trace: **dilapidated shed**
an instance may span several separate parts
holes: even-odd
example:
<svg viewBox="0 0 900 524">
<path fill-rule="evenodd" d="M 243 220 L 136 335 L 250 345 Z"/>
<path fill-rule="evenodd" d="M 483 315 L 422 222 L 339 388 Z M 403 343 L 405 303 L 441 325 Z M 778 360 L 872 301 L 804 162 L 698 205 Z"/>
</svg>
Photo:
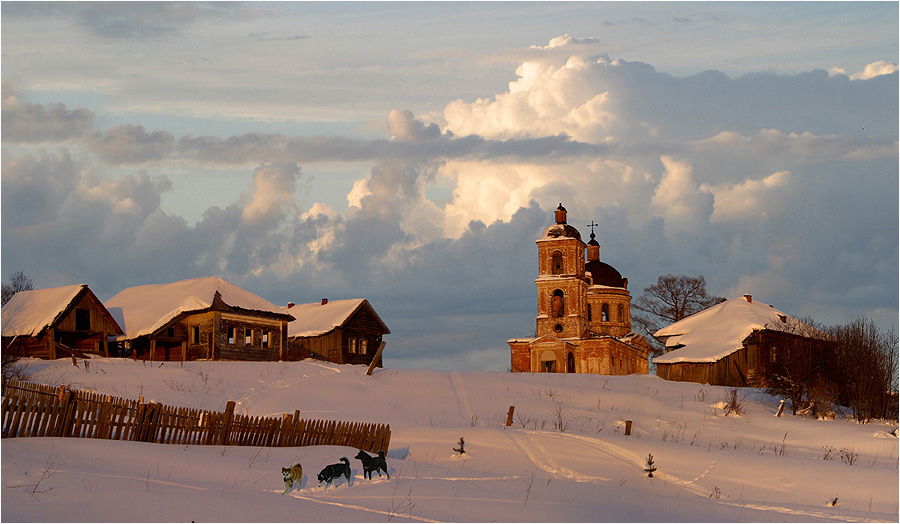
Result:
<svg viewBox="0 0 900 524">
<path fill-rule="evenodd" d="M 664 340 L 668 352 L 654 359 L 658 376 L 667 380 L 696 382 L 705 384 L 736 387 L 764 387 L 767 368 L 784 356 L 782 352 L 791 347 L 796 347 L 797 339 L 819 340 L 813 337 L 814 329 L 770 305 L 754 300 L 751 295 L 744 295 L 715 305 L 657 331 L 653 335 Z M 822 345 L 815 343 L 807 346 L 814 348 Z"/>
<path fill-rule="evenodd" d="M 86 284 L 74 285 L 17 292 L 2 308 L 2 350 L 24 356 L 52 359 L 88 353 L 109 356 L 108 337 L 122 335 L 124 331 Z"/>
<path fill-rule="evenodd" d="M 319 302 L 293 305 L 292 303 L 282 309 L 296 318 L 288 324 L 289 352 L 290 358 L 316 358 L 342 364 L 370 364 L 374 358 L 385 334 L 390 334 L 390 330 L 366 299 L 359 298 L 330 301 L 324 298 Z M 375 366 L 382 367 L 381 356 Z"/>
<path fill-rule="evenodd" d="M 124 334 L 116 338 L 128 356 L 153 360 L 193 360 L 198 359 L 275 361 L 282 360 L 287 349 L 287 324 L 295 318 L 270 302 L 219 277 L 206 277 L 163 284 L 136 286 L 122 291 L 104 303 L 123 328 Z"/>
</svg>

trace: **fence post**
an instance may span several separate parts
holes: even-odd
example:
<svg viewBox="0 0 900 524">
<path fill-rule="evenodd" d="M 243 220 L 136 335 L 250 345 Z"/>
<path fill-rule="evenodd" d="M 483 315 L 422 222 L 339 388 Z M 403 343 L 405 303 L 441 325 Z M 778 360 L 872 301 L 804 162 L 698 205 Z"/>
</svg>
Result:
<svg viewBox="0 0 900 524">
<path fill-rule="evenodd" d="M 513 421 L 513 415 L 515 407 L 516 406 L 510 406 L 509 408 L 508 415 L 506 423 L 506 426 L 511 426 Z"/>
<path fill-rule="evenodd" d="M 228 445 L 229 440 L 228 438 L 228 434 L 230 430 L 235 405 L 235 401 L 227 401 L 227 402 L 221 426 L 221 432 L 218 437 L 217 445 Z"/>
<path fill-rule="evenodd" d="M 55 433 L 61 437 L 68 437 L 70 434 L 70 426 L 74 409 L 73 394 L 70 390 L 66 389 L 64 386 L 60 386 L 58 396 L 59 394 L 60 406 L 60 414 L 57 420 L 57 427 Z"/>
</svg>

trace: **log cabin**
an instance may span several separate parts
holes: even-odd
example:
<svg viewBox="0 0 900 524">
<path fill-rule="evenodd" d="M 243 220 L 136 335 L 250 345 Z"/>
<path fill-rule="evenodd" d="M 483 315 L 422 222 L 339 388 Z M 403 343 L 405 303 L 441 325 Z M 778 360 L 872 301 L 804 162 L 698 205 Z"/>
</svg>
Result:
<svg viewBox="0 0 900 524">
<path fill-rule="evenodd" d="M 136 286 L 122 291 L 107 301 L 105 305 L 122 327 L 124 334 L 116 338 L 123 356 L 151 360 L 231 360 L 276 361 L 283 360 L 287 349 L 287 324 L 295 318 L 270 302 L 219 277 L 206 277 L 165 284 Z"/>
<path fill-rule="evenodd" d="M 818 353 L 810 358 L 822 358 L 826 343 L 821 339 L 822 334 L 795 318 L 769 305 L 754 299 L 748 294 L 718 304 L 683 319 L 655 332 L 654 336 L 664 340 L 667 352 L 654 359 L 658 376 L 667 380 L 695 382 L 704 384 L 734 387 L 766 387 L 766 371 L 786 357 L 788 352 L 800 348 Z"/>
<path fill-rule="evenodd" d="M 357 298 L 331 301 L 324 299 L 319 302 L 296 305 L 290 302 L 283 310 L 296 318 L 288 324 L 289 354 L 288 359 L 294 360 L 310 357 L 341 364 L 370 364 L 383 340 L 383 335 L 390 334 L 390 330 L 366 299 Z M 376 367 L 383 367 L 382 359 L 379 355 Z"/>
<path fill-rule="evenodd" d="M 109 337 L 124 334 L 123 330 L 102 303 L 86 284 L 17 292 L 2 308 L 2 351 L 17 355 L 48 359 L 53 359 L 71 356 L 83 356 L 87 353 L 110 356 Z"/>
</svg>

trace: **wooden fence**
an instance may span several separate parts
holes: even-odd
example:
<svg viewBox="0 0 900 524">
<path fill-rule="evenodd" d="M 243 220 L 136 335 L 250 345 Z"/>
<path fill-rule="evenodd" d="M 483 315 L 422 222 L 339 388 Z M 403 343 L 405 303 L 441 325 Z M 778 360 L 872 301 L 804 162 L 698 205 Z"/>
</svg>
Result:
<svg viewBox="0 0 900 524">
<path fill-rule="evenodd" d="M 40 436 L 95 438 L 173 444 L 218 445 L 280 447 L 322 445 L 346 446 L 373 452 L 389 449 L 390 425 L 301 419 L 299 411 L 279 417 L 251 417 L 234 413 L 234 401 L 228 401 L 224 413 L 167 406 L 152 402 L 148 403 L 89 392 L 68 389 L 63 386 L 57 388 L 15 380 L 6 380 L 2 386 L 2 438 Z"/>
</svg>

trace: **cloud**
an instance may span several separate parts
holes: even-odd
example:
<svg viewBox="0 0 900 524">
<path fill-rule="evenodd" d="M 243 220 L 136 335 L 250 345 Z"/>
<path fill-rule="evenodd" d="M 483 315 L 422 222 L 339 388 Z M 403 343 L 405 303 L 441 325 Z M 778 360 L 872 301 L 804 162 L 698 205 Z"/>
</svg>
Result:
<svg viewBox="0 0 900 524">
<path fill-rule="evenodd" d="M 414 118 L 412 111 L 395 109 L 391 110 L 386 120 L 388 131 L 392 139 L 399 140 L 417 142 L 440 137 L 441 133 L 439 126 L 433 122 L 426 126 L 422 121 Z"/>
<path fill-rule="evenodd" d="M 3 139 L 4 143 L 44 143 L 59 142 L 82 137 L 90 131 L 94 122 L 94 113 L 86 109 L 78 108 L 70 110 L 63 104 L 59 103 L 46 107 L 41 104 L 21 102 L 12 87 L 3 81 L 2 88 L 2 119 Z"/>
<path fill-rule="evenodd" d="M 659 215 L 665 218 L 667 228 L 675 232 L 695 231 L 701 228 L 709 219 L 713 211 L 713 205 L 714 197 L 707 188 L 701 187 L 694 181 L 691 166 L 686 162 L 665 156 L 660 159 L 665 167 L 665 171 L 652 197 L 651 202 L 654 208 Z"/>
<path fill-rule="evenodd" d="M 891 74 L 898 71 L 898 65 L 882 60 L 880 60 L 869 64 L 865 67 L 863 71 L 857 73 L 850 76 L 850 80 L 861 80 L 870 79 L 878 76 Z"/>
<path fill-rule="evenodd" d="M 789 183 L 790 171 L 781 171 L 759 180 L 747 180 L 738 184 L 729 184 L 713 187 L 706 185 L 700 186 L 714 195 L 714 210 L 710 218 L 711 222 L 722 221 L 752 221 L 768 213 L 767 209 L 772 205 L 773 201 L 778 202 L 782 190 Z"/>
<path fill-rule="evenodd" d="M 44 17 L 50 15 L 73 20 L 95 36 L 112 39 L 157 39 L 161 37 L 180 34 L 189 27 L 204 20 L 228 18 L 240 16 L 245 17 L 254 16 L 259 12 L 236 4 L 212 2 L 47 2 L 33 4 L 25 2 L 12 3 L 4 9 L 4 16 L 23 17 Z"/>
<path fill-rule="evenodd" d="M 93 134 L 90 139 L 90 147 L 102 158 L 110 164 L 129 165 L 157 161 L 168 157 L 174 149 L 174 136 L 165 131 L 159 130 L 149 133 L 140 125 L 123 124 L 107 129 L 103 134 L 97 133 Z"/>
</svg>

